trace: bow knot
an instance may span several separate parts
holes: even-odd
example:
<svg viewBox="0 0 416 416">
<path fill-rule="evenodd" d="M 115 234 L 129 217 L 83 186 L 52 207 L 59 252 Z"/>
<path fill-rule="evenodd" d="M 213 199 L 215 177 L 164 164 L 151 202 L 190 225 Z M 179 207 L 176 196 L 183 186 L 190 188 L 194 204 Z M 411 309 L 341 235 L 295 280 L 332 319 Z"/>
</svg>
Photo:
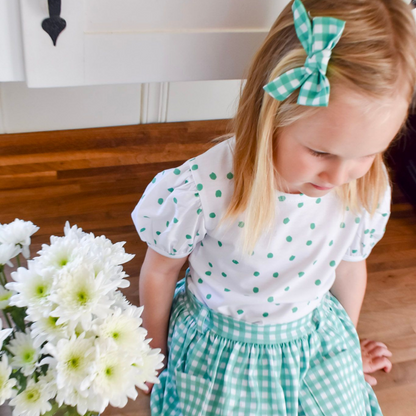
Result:
<svg viewBox="0 0 416 416">
<path fill-rule="evenodd" d="M 296 33 L 303 47 L 308 54 L 304 66 L 292 69 L 281 75 L 263 87 L 264 90 L 277 100 L 282 101 L 292 94 L 294 90 L 301 86 L 298 99 L 298 104 L 311 106 L 327 106 L 329 102 L 330 85 L 326 75 L 329 60 L 332 54 L 332 50 L 339 40 L 345 27 L 345 21 L 340 20 L 332 17 L 315 17 L 311 23 L 308 13 L 300 0 L 295 0 L 292 6 Z"/>
</svg>

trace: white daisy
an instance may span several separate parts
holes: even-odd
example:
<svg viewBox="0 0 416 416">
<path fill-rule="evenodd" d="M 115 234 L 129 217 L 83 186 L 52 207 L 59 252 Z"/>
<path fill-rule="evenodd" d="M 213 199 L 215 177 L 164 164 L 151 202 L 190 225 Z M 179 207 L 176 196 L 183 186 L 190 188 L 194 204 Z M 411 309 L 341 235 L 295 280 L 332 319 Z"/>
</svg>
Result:
<svg viewBox="0 0 416 416">
<path fill-rule="evenodd" d="M 13 388 L 16 384 L 16 379 L 9 379 L 12 369 L 8 364 L 8 358 L 6 354 L 3 354 L 2 359 L 0 363 L 0 407 L 7 400 L 15 396 L 16 392 Z"/>
<path fill-rule="evenodd" d="M 57 271 L 62 269 L 78 259 L 74 254 L 74 250 L 79 246 L 79 241 L 77 237 L 73 235 L 62 237 L 50 236 L 51 245 L 42 244 L 42 249 L 37 253 L 41 256 L 37 258 L 42 267 L 52 267 Z"/>
<path fill-rule="evenodd" d="M 103 400 L 100 396 L 96 395 L 88 389 L 85 395 L 85 392 L 79 392 L 78 390 L 71 388 L 66 388 L 64 389 L 58 390 L 55 400 L 59 406 L 66 405 L 76 408 L 79 415 L 84 415 L 87 411 L 92 412 L 101 413 L 105 411 L 106 405 L 102 405 Z"/>
<path fill-rule="evenodd" d="M 163 363 L 164 355 L 159 353 L 161 350 L 159 348 L 151 349 L 148 344 L 151 340 L 146 340 L 145 345 L 141 351 L 139 356 L 133 365 L 136 369 L 135 376 L 135 382 L 138 387 L 143 390 L 147 392 L 148 388 L 145 384 L 145 382 L 150 382 L 156 384 L 160 382 L 157 376 L 157 370 L 163 368 Z"/>
<path fill-rule="evenodd" d="M 2 331 L 2 321 L 0 318 L 0 349 L 2 348 L 3 342 L 10 334 L 13 330 L 11 328 L 3 329 Z"/>
<path fill-rule="evenodd" d="M 42 360 L 40 364 L 49 364 L 56 372 L 56 381 L 58 389 L 73 388 L 82 391 L 86 390 L 90 385 L 95 373 L 95 363 L 97 356 L 97 351 L 92 338 L 85 338 L 85 332 L 77 338 L 74 334 L 70 339 L 63 339 L 59 340 L 56 346 L 51 343 L 47 343 L 42 351 L 51 354 L 51 357 L 47 357 Z"/>
<path fill-rule="evenodd" d="M 98 348 L 102 347 L 97 362 L 97 373 L 92 383 L 90 390 L 96 394 L 101 396 L 106 407 L 109 402 L 112 406 L 119 407 L 124 407 L 127 403 L 129 397 L 134 400 L 137 396 L 135 385 L 135 373 L 132 365 L 131 358 L 123 354 L 116 350 L 112 350 L 106 347 L 104 343 L 100 343 Z"/>
<path fill-rule="evenodd" d="M 13 416 L 39 416 L 52 409 L 52 407 L 49 401 L 52 397 L 49 389 L 45 380 L 40 379 L 37 383 L 32 379 L 30 379 L 26 387 L 23 391 L 10 401 L 10 405 L 14 407 L 13 412 Z"/>
<path fill-rule="evenodd" d="M 0 284 L 0 309 L 2 310 L 8 307 L 10 302 L 10 298 L 14 295 L 14 292 L 6 289 L 2 286 Z"/>
<path fill-rule="evenodd" d="M 24 375 L 27 376 L 31 375 L 34 371 L 38 360 L 40 351 L 34 346 L 32 337 L 28 328 L 25 333 L 19 332 L 15 333 L 15 338 L 11 340 L 8 346 L 9 351 L 13 354 L 11 362 L 12 367 L 16 369 L 21 368 Z"/>
<path fill-rule="evenodd" d="M 31 328 L 31 332 L 35 348 L 36 347 L 40 347 L 45 341 L 52 342 L 56 344 L 60 339 L 69 337 L 70 331 L 67 324 L 57 325 L 57 317 L 48 316 L 48 317 L 39 319 L 32 324 Z"/>
<path fill-rule="evenodd" d="M 29 247 L 31 243 L 31 236 L 40 229 L 36 226 L 30 221 L 24 221 L 16 218 L 14 221 L 8 224 L 5 224 L 0 227 L 0 242 L 12 244 L 18 246 L 20 253 L 20 245 L 22 248 L 23 255 L 27 260 L 30 256 Z"/>
<path fill-rule="evenodd" d="M 10 305 L 15 305 L 21 307 L 27 307 L 28 320 L 34 321 L 48 315 L 53 305 L 49 298 L 51 292 L 55 271 L 51 268 L 45 268 L 41 270 L 37 262 L 28 260 L 28 269 L 20 266 L 17 271 L 10 273 L 15 282 L 6 283 L 6 288 L 16 292 L 10 300 Z"/>
<path fill-rule="evenodd" d="M 98 321 L 94 328 L 100 339 L 109 339 L 116 344 L 118 348 L 128 351 L 134 354 L 143 342 L 147 333 L 145 329 L 140 327 L 142 320 L 140 317 L 144 307 L 131 306 L 123 311 L 117 308 L 102 321 Z"/>
<path fill-rule="evenodd" d="M 9 267 L 13 267 L 13 263 L 10 260 L 18 255 L 21 251 L 20 247 L 10 243 L 3 243 L 1 244 L 0 245 L 0 265 L 5 265 L 6 263 Z"/>
<path fill-rule="evenodd" d="M 112 290 L 112 286 L 104 282 L 104 277 L 101 273 L 96 277 L 88 263 L 85 264 L 81 263 L 75 267 L 71 267 L 65 270 L 61 270 L 59 278 L 55 280 L 54 285 L 53 292 L 50 296 L 50 300 L 54 302 L 57 306 L 49 315 L 59 318 L 57 322 L 58 325 L 70 321 L 73 323 L 80 322 L 85 330 L 89 329 L 94 316 L 103 318 L 108 314 L 108 310 L 112 302 L 107 295 Z"/>
</svg>

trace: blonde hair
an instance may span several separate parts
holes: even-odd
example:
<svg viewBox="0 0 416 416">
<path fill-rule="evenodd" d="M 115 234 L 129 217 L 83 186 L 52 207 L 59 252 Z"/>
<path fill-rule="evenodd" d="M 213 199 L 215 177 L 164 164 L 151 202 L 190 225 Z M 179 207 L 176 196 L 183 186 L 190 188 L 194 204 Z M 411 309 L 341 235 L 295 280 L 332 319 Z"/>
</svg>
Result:
<svg viewBox="0 0 416 416">
<path fill-rule="evenodd" d="M 231 222 L 245 211 L 245 222 L 239 248 L 247 255 L 251 254 L 261 234 L 265 233 L 275 219 L 275 188 L 283 189 L 279 172 L 275 170 L 274 159 L 275 145 L 280 129 L 316 112 L 320 108 L 297 105 L 298 89 L 282 102 L 274 99 L 263 90 L 263 86 L 290 69 L 304 65 L 307 55 L 296 35 L 291 6 L 292 0 L 278 17 L 260 48 L 255 55 L 248 70 L 247 82 L 241 90 L 237 113 L 230 123 L 230 133 L 212 140 L 218 143 L 235 135 L 234 162 L 234 191 L 225 215 L 221 218 L 218 227 L 227 220 Z M 409 88 L 408 102 L 414 105 L 416 77 L 416 24 L 410 8 L 403 0 L 303 0 L 303 4 L 311 16 L 330 16 L 346 21 L 344 32 L 333 50 L 326 74 L 331 86 L 330 104 L 339 87 L 345 87 L 359 94 L 378 100 L 394 95 L 397 90 L 398 80 Z M 336 188 L 336 192 L 342 202 L 354 212 L 362 206 L 374 216 L 378 203 L 388 184 L 384 169 L 384 155 L 378 154 L 369 171 L 361 178 Z M 400 138 L 406 128 L 406 117 L 399 132 L 394 141 Z"/>
</svg>

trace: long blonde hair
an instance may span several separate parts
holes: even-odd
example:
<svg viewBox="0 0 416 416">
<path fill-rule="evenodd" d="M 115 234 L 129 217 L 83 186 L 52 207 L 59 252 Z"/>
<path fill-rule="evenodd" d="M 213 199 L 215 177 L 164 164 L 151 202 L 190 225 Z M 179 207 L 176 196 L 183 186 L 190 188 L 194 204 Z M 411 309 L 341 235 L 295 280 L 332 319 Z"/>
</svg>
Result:
<svg viewBox="0 0 416 416">
<path fill-rule="evenodd" d="M 265 233 L 274 220 L 276 211 L 275 198 L 276 186 L 282 190 L 282 182 L 274 164 L 274 155 L 279 129 L 316 112 L 320 108 L 297 105 L 298 89 L 282 102 L 274 99 L 263 90 L 263 86 L 290 69 L 304 65 L 307 55 L 296 35 L 291 6 L 292 0 L 278 17 L 260 48 L 255 55 L 248 70 L 247 82 L 241 90 L 237 113 L 230 123 L 230 133 L 212 140 L 217 143 L 235 135 L 234 162 L 234 191 L 225 215 L 221 218 L 218 227 L 227 220 L 231 222 L 245 211 L 245 221 L 240 248 L 244 254 L 250 255 L 261 234 Z M 331 95 L 336 94 L 337 86 L 344 86 L 360 94 L 376 99 L 392 96 L 397 89 L 398 79 L 409 86 L 408 103 L 414 105 L 416 78 L 416 27 L 410 6 L 402 0 L 302 0 L 303 4 L 311 16 L 330 16 L 346 21 L 344 32 L 333 50 L 326 74 L 331 86 Z M 363 177 L 335 189 L 344 205 L 357 212 L 361 205 L 374 216 L 379 200 L 386 190 L 387 180 L 384 171 L 384 155 L 378 154 L 370 169 Z M 399 132 L 394 141 L 403 135 L 406 125 L 406 117 Z"/>
</svg>

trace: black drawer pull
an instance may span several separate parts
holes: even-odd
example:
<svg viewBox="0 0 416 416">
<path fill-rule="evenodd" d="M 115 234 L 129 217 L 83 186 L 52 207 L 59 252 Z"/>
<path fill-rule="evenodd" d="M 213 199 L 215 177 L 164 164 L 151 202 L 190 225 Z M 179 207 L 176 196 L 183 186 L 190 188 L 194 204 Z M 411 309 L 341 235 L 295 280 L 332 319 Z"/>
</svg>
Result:
<svg viewBox="0 0 416 416">
<path fill-rule="evenodd" d="M 42 24 L 42 28 L 48 33 L 51 38 L 53 42 L 54 46 L 56 46 L 56 42 L 58 37 L 62 31 L 66 28 L 66 21 L 60 17 L 61 9 L 61 0 L 48 0 L 49 15 L 50 17 L 43 20 Z"/>
</svg>

